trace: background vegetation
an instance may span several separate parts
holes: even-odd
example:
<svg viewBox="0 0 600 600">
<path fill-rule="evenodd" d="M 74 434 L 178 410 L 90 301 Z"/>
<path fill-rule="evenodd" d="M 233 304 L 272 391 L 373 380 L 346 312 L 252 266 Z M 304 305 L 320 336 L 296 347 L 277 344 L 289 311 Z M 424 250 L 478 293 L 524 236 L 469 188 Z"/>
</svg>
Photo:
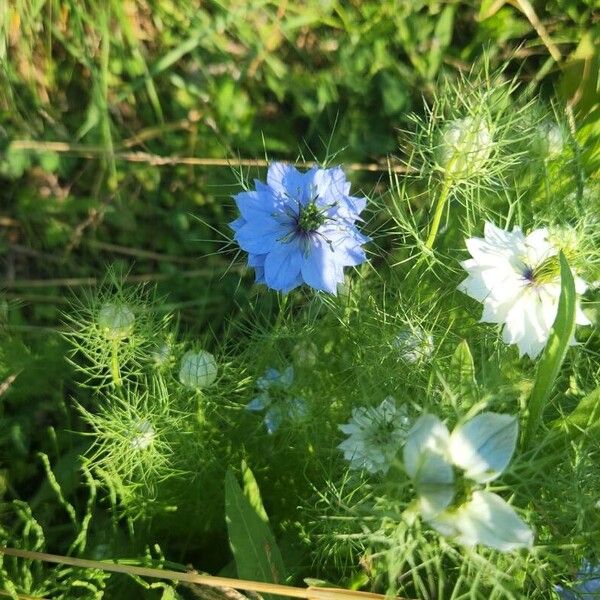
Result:
<svg viewBox="0 0 600 600">
<path fill-rule="evenodd" d="M 156 281 L 164 312 L 175 311 L 183 336 L 202 340 L 208 349 L 218 348 L 224 331 L 242 321 L 249 296 L 256 296 L 268 311 L 271 297 L 251 286 L 252 280 L 230 245 L 227 224 L 235 215 L 230 195 L 239 191 L 239 179 L 263 175 L 262 168 L 241 163 L 239 159 L 323 160 L 350 165 L 354 185 L 368 194 L 388 189 L 388 161 L 397 166 L 407 151 L 402 131 L 411 128 L 409 112 L 423 113 L 444 79 L 453 81 L 486 58 L 493 68 L 507 63 L 505 78 L 517 77 L 524 98 L 540 96 L 553 105 L 560 118 L 593 140 L 600 138 L 598 18 L 594 0 L 452 2 L 356 0 L 254 1 L 134 0 L 10 0 L 0 5 L 0 494 L 4 502 L 20 501 L 20 520 L 51 549 L 64 552 L 82 530 L 95 487 L 78 485 L 92 476 L 79 470 L 79 457 L 89 445 L 75 402 L 86 404 L 89 395 L 65 357 L 68 347 L 61 334 L 72 291 L 95 287 L 111 263 L 135 282 Z M 230 562 L 225 542 L 198 538 L 178 553 L 177 561 L 215 572 Z M 170 555 L 169 540 L 155 538 L 163 550 L 134 543 L 124 532 L 120 553 L 160 559 L 160 552 Z M 93 547 L 103 544 L 103 523 L 116 519 L 109 499 L 101 499 Z M 599 166 L 598 144 L 590 144 L 586 162 L 589 173 Z M 8 531 L 15 527 L 12 509 L 3 525 Z M 31 510 L 44 532 L 34 529 Z"/>
</svg>

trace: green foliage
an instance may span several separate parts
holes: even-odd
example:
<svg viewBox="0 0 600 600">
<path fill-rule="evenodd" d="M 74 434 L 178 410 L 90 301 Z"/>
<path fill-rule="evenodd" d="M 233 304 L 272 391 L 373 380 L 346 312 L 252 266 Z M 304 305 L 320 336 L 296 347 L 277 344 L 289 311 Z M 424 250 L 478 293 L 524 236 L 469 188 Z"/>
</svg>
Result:
<svg viewBox="0 0 600 600">
<path fill-rule="evenodd" d="M 524 437 L 524 445 L 530 444 L 542 417 L 544 409 L 550 398 L 552 387 L 565 358 L 567 351 L 575 332 L 576 306 L 576 293 L 574 280 L 570 267 L 562 252 L 560 258 L 561 292 L 557 315 L 549 339 L 539 363 L 534 384 L 528 404 L 528 412 L 527 425 Z"/>
<path fill-rule="evenodd" d="M 257 484 L 247 466 L 244 470 L 245 487 L 242 491 L 232 471 L 228 470 L 225 476 L 225 507 L 230 546 L 234 557 L 238 577 L 242 579 L 275 583 L 284 583 L 286 573 L 281 554 L 269 525 L 264 508 L 261 504 Z"/>
<path fill-rule="evenodd" d="M 571 582 L 583 558 L 599 558 L 598 332 L 600 264 L 599 141 L 597 18 L 594 3 L 563 0 L 531 4 L 544 29 L 519 9 L 529 3 L 379 2 L 233 0 L 226 2 L 17 0 L 0 4 L 0 392 L 0 542 L 8 545 L 176 569 L 193 568 L 296 583 L 313 576 L 340 585 L 421 598 L 549 598 L 555 584 Z M 344 436 L 339 428 L 359 407 L 377 407 L 390 395 L 412 420 L 429 411 L 453 425 L 482 410 L 528 415 L 526 441 L 510 467 L 490 488 L 511 503 L 536 534 L 534 551 L 506 555 L 481 548 L 467 550 L 426 526 L 414 512 L 414 494 L 399 453 L 386 476 L 351 470 L 338 447 Z M 232 195 L 264 171 L 238 163 L 238 158 L 314 159 L 324 164 L 390 163 L 390 175 L 352 168 L 353 193 L 370 197 L 363 230 L 371 237 L 369 262 L 349 273 L 336 298 L 301 289 L 282 300 L 258 285 L 231 243 Z M 550 240 L 564 253 L 560 315 L 543 359 L 536 364 L 502 343 L 497 326 L 480 322 L 481 305 L 459 292 L 467 237 L 480 236 L 485 219 L 505 229 L 548 227 Z M 188 598 L 196 592 L 164 584 L 0 557 L 0 579 L 6 592 L 52 598 Z M 291 365 L 295 374 L 289 389 L 272 393 L 305 400 L 309 416 L 267 434 L 261 415 L 244 409 L 260 392 L 258 381 L 270 367 L 282 371 Z M 181 380 L 182 357 L 201 348 L 212 355 L 209 386 L 185 386 Z M 594 326 L 577 328 L 578 345 L 565 354 L 573 329 L 573 272 L 589 284 L 582 306 Z M 185 160 L 180 157 L 223 160 L 221 165 Z"/>
</svg>

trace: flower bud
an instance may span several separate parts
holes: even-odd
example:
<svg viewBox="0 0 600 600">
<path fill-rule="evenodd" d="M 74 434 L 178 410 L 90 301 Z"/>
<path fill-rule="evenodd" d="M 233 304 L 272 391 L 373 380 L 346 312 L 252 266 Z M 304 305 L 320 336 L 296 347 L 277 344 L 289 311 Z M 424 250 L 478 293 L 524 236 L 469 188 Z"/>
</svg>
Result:
<svg viewBox="0 0 600 600">
<path fill-rule="evenodd" d="M 433 338 L 430 334 L 426 333 L 421 327 L 417 326 L 414 330 L 407 327 L 400 330 L 392 342 L 392 346 L 399 351 L 399 358 L 409 364 L 414 364 L 426 360 L 431 357 L 435 348 Z"/>
<path fill-rule="evenodd" d="M 97 324 L 103 334 L 107 339 L 114 340 L 121 340 L 126 338 L 131 335 L 135 319 L 134 313 L 128 306 L 111 303 L 105 303 L 101 308 L 98 315 Z"/>
<path fill-rule="evenodd" d="M 318 348 L 313 342 L 307 341 L 300 341 L 292 350 L 292 356 L 296 365 L 304 367 L 312 367 L 317 363 L 318 353 Z"/>
<path fill-rule="evenodd" d="M 179 374 L 180 382 L 187 387 L 193 389 L 199 389 L 210 386 L 216 379 L 218 367 L 213 355 L 203 350 L 196 351 L 187 351 L 182 358 Z"/>
<path fill-rule="evenodd" d="M 564 146 L 564 137 L 563 132 L 560 126 L 554 123 L 548 122 L 539 125 L 536 130 L 532 140 L 532 146 L 533 152 L 542 158 L 553 159 L 557 157 L 562 153 Z"/>
<path fill-rule="evenodd" d="M 136 450 L 143 450 L 149 447 L 153 442 L 155 437 L 155 433 L 154 429 L 149 421 L 144 420 L 139 422 L 135 428 L 136 435 L 131 439 L 131 447 Z"/>
<path fill-rule="evenodd" d="M 472 176 L 483 169 L 492 149 L 492 134 L 484 119 L 467 116 L 463 118 L 450 121 L 445 124 L 441 131 L 435 157 L 438 165 L 449 175 L 459 177 Z"/>
<path fill-rule="evenodd" d="M 157 368 L 161 368 L 168 364 L 171 357 L 171 348 L 168 342 L 163 342 L 154 349 L 151 354 L 152 360 L 154 364 Z"/>
</svg>

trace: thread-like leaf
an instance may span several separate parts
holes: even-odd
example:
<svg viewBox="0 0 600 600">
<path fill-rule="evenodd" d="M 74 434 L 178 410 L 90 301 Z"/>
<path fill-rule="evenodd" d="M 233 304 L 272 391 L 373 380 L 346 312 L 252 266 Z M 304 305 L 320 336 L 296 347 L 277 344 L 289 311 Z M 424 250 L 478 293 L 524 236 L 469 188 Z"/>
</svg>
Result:
<svg viewBox="0 0 600 600">
<path fill-rule="evenodd" d="M 537 430 L 545 407 L 549 400 L 554 382 L 563 362 L 575 329 L 576 305 L 576 292 L 573 274 L 562 251 L 559 256 L 560 262 L 561 291 L 557 313 L 549 338 L 539 363 L 531 395 L 528 403 L 529 413 L 524 439 L 524 445 L 528 446 Z"/>
<path fill-rule="evenodd" d="M 269 525 L 263 518 L 264 508 L 257 510 L 256 501 L 260 502 L 260 495 L 253 494 L 253 502 L 246 496 L 237 481 L 232 471 L 228 470 L 225 477 L 225 499 L 226 517 L 230 546 L 234 557 L 239 578 L 267 582 L 279 583 L 283 581 L 285 576 L 285 570 L 281 554 Z M 248 473 L 245 480 L 248 481 Z"/>
</svg>

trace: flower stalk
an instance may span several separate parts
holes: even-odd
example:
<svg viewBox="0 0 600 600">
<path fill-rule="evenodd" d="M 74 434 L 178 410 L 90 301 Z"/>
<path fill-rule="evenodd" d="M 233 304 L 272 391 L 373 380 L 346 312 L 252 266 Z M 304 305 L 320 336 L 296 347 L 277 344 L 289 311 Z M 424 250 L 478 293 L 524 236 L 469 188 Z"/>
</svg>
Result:
<svg viewBox="0 0 600 600">
<path fill-rule="evenodd" d="M 112 380 L 115 387 L 120 387 L 122 384 L 122 379 L 120 373 L 118 351 L 119 342 L 117 339 L 113 339 L 111 347 L 111 360 L 110 367 Z"/>
<path fill-rule="evenodd" d="M 455 153 L 450 160 L 447 166 L 447 170 L 444 178 L 444 182 L 440 194 L 437 199 L 435 210 L 429 233 L 425 245 L 426 248 L 431 250 L 437 236 L 444 210 L 454 183 L 453 168 L 457 160 L 457 154 Z"/>
</svg>

